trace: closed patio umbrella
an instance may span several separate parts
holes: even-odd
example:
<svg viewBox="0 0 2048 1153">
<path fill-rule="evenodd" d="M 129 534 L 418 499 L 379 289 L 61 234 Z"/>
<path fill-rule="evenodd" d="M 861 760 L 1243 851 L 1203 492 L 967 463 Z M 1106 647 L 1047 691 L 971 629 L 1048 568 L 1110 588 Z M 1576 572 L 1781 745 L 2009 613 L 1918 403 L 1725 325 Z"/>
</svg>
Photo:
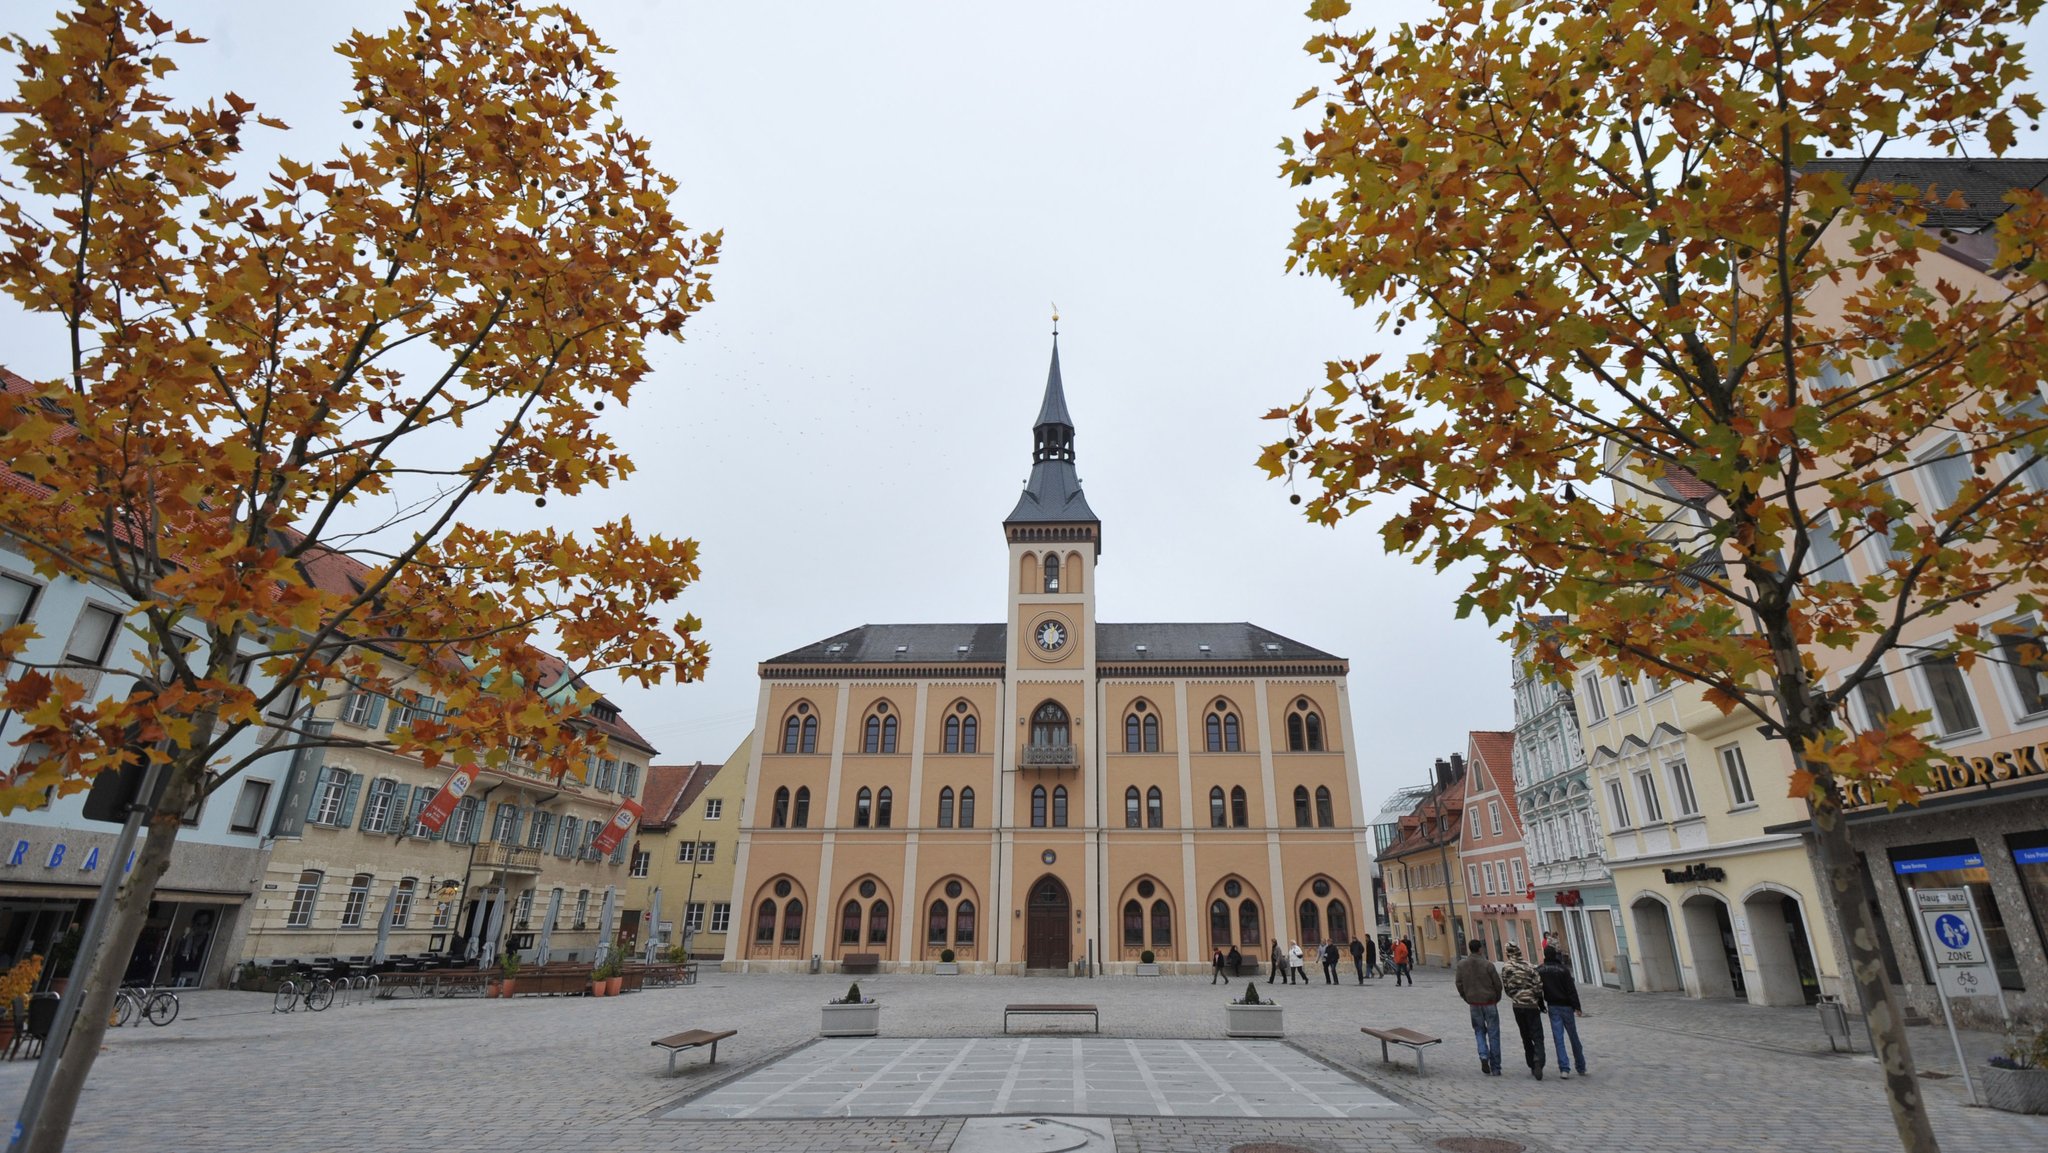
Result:
<svg viewBox="0 0 2048 1153">
<path fill-rule="evenodd" d="M 559 914 L 564 893 L 561 888 L 552 890 L 535 962 L 542 965 L 547 964 L 549 959 L 551 935 Z"/>
</svg>

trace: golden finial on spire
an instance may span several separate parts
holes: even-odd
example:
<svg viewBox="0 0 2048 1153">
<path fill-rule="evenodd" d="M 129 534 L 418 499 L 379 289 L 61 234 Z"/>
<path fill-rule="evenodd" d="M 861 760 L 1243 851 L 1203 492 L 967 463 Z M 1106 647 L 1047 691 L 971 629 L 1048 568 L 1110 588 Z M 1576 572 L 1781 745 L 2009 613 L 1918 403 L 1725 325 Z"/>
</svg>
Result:
<svg viewBox="0 0 2048 1153">
<path fill-rule="evenodd" d="M 1059 310 L 1056 302 L 1052 302 L 1052 314 L 1053 328 L 1052 333 L 1055 338 L 1058 334 Z"/>
</svg>

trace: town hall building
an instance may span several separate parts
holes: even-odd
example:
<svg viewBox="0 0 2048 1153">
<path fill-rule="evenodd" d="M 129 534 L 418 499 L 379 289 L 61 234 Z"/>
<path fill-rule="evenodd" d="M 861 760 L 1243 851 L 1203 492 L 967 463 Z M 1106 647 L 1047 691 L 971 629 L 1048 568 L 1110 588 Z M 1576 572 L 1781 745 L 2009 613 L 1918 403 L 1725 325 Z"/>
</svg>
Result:
<svg viewBox="0 0 2048 1153">
<path fill-rule="evenodd" d="M 756 727 L 746 771 L 727 966 L 785 971 L 873 956 L 884 971 L 927 971 L 949 952 L 964 972 L 1132 971 L 1148 954 L 1167 971 L 1205 968 L 1214 950 L 1237 948 L 1248 962 L 1269 958 L 1274 940 L 1310 947 L 1371 930 L 1369 860 L 1343 659 L 1249 623 L 1100 623 L 1094 602 L 1103 531 L 1075 474 L 1075 429 L 1065 401 L 1056 344 L 1034 435 L 1031 479 L 1002 526 L 1009 551 L 1005 620 L 997 623 L 863 625 L 763 662 Z"/>
</svg>

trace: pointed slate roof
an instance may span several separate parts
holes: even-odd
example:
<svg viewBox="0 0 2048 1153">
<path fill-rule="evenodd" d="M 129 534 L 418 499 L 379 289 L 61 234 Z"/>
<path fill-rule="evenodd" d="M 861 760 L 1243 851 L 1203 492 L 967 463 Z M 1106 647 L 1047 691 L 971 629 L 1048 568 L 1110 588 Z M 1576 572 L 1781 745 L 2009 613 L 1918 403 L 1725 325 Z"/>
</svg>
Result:
<svg viewBox="0 0 2048 1153">
<path fill-rule="evenodd" d="M 1045 395 L 1035 426 L 1056 425 L 1072 427 L 1064 396 L 1057 343 L 1055 337 Z"/>
<path fill-rule="evenodd" d="M 1044 399 L 1034 427 L 1034 464 L 1026 487 L 1013 511 L 1003 522 L 1006 526 L 1024 524 L 1101 524 L 1084 496 L 1074 465 L 1074 427 L 1065 401 L 1056 341 L 1052 353 Z"/>
</svg>

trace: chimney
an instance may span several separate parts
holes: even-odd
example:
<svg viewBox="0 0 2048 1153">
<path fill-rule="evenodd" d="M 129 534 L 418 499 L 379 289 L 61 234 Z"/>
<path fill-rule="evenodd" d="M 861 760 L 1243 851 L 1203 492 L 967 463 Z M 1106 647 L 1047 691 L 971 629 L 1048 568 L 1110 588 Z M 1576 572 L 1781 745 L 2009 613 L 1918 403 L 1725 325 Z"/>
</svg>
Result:
<svg viewBox="0 0 2048 1153">
<path fill-rule="evenodd" d="M 1434 763 L 1436 787 L 1439 791 L 1447 788 L 1452 780 L 1450 763 L 1440 757 Z"/>
<path fill-rule="evenodd" d="M 1461 754 L 1453 753 L 1450 758 L 1451 768 L 1455 777 L 1463 778 L 1466 770 L 1466 763 Z"/>
</svg>

